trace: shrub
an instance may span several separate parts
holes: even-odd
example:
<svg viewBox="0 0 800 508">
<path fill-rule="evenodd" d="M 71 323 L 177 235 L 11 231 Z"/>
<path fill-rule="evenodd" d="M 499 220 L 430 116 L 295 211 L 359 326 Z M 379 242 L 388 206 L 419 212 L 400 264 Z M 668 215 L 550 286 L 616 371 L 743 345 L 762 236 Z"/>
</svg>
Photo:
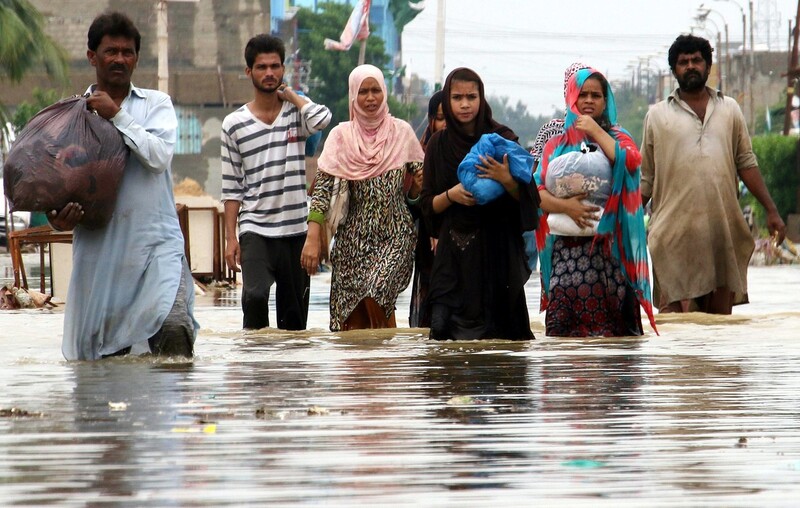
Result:
<svg viewBox="0 0 800 508">
<path fill-rule="evenodd" d="M 760 170 L 763 176 L 766 186 L 770 193 L 782 218 L 786 220 L 788 214 L 798 212 L 797 196 L 800 185 L 800 177 L 798 167 L 798 138 L 792 136 L 770 135 L 752 137 L 753 149 L 757 157 Z M 740 201 L 742 206 L 751 205 L 755 215 L 756 225 L 761 226 L 765 225 L 765 212 L 753 195 L 748 192 L 743 195 Z"/>
</svg>

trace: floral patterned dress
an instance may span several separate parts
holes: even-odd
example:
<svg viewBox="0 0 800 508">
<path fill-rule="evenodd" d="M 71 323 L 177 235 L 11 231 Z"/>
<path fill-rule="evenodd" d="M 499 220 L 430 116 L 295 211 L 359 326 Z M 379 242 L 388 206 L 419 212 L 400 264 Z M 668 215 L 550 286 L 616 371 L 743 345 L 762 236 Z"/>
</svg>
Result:
<svg viewBox="0 0 800 508">
<path fill-rule="evenodd" d="M 330 331 L 342 330 L 342 325 L 361 300 L 370 297 L 380 305 L 388 318 L 393 314 L 398 295 L 408 286 L 412 276 L 416 235 L 412 217 L 405 199 L 403 184 L 408 169 L 414 169 L 422 163 L 409 163 L 402 167 L 388 171 L 379 176 L 370 179 L 349 181 L 349 203 L 347 215 L 337 229 L 331 254 L 332 272 L 330 300 Z M 311 211 L 326 215 L 329 208 L 335 177 L 320 170 L 317 175 L 310 207 Z"/>
</svg>

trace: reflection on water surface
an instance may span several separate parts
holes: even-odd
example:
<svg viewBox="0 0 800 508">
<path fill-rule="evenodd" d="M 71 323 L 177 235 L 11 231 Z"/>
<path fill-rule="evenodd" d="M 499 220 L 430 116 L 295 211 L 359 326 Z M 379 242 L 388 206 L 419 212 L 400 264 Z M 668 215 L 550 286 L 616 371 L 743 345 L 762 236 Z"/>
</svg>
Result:
<svg viewBox="0 0 800 508">
<path fill-rule="evenodd" d="M 198 312 L 203 327 L 195 360 L 190 363 L 121 358 L 92 363 L 64 363 L 59 352 L 61 317 L 57 312 L 3 313 L 0 410 L 18 408 L 27 414 L 0 411 L 0 495 L 4 505 L 86 506 L 103 503 L 136 506 L 263 506 L 268 504 L 449 506 L 530 505 L 532 500 L 576 506 L 789 506 L 800 497 L 800 343 L 796 340 L 800 316 L 792 289 L 776 293 L 772 280 L 800 282 L 800 272 L 765 272 L 756 272 L 768 291 L 750 296 L 763 310 L 726 317 L 659 316 L 660 336 L 650 333 L 640 338 L 555 339 L 542 336 L 540 315 L 531 313 L 538 339 L 530 343 L 495 341 L 437 343 L 427 340 L 425 330 L 329 333 L 320 317 L 310 332 L 239 332 L 239 307 L 204 307 Z"/>
</svg>

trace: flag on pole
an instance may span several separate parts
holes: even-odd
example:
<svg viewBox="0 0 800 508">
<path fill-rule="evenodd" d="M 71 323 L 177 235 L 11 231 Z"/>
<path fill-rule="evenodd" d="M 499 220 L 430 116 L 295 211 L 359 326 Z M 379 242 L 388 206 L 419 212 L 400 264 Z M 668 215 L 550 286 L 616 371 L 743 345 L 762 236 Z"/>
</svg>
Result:
<svg viewBox="0 0 800 508">
<path fill-rule="evenodd" d="M 356 4 L 340 37 L 339 41 L 325 38 L 323 47 L 327 50 L 334 50 L 345 51 L 349 50 L 355 40 L 365 40 L 369 35 L 369 13 L 371 0 L 359 0 Z"/>
</svg>

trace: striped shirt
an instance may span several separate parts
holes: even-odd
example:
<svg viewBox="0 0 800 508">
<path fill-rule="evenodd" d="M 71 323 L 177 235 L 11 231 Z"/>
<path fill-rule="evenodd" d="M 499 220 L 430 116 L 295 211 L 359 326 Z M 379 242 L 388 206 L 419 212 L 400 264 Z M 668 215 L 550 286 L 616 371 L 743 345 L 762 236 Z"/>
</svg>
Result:
<svg viewBox="0 0 800 508">
<path fill-rule="evenodd" d="M 240 235 L 248 231 L 270 238 L 294 236 L 305 233 L 307 229 L 307 202 L 305 160 L 304 150 L 307 137 L 325 128 L 331 120 L 331 113 L 327 107 L 309 102 L 299 109 L 290 102 L 284 101 L 278 116 L 272 124 L 266 124 L 254 116 L 246 105 L 226 116 L 222 124 L 221 143 L 222 201 L 232 200 L 241 202 L 238 222 Z"/>
</svg>

